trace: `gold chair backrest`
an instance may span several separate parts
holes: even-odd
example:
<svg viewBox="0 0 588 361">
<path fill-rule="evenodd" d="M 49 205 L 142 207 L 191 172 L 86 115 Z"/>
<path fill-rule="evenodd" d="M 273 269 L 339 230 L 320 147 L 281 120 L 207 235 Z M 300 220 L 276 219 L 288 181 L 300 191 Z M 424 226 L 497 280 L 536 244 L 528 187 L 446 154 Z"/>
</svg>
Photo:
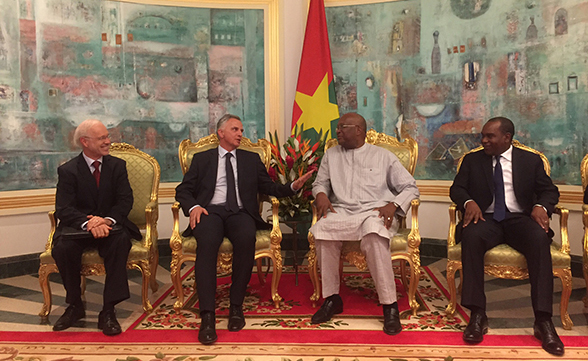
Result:
<svg viewBox="0 0 588 361">
<path fill-rule="evenodd" d="M 588 154 L 586 155 L 585 155 L 581 163 L 581 175 L 583 191 L 588 185 Z"/>
<path fill-rule="evenodd" d="M 144 229 L 146 226 L 145 206 L 150 202 L 157 202 L 160 179 L 160 167 L 156 159 L 150 155 L 126 143 L 111 143 L 110 154 L 126 161 L 126 165 L 129 182 L 133 191 L 133 196 L 134 200 L 133 207 L 128 216 L 129 220 L 136 224 L 139 228 Z"/>
<path fill-rule="evenodd" d="M 378 146 L 393 152 L 398 158 L 401 163 L 412 176 L 414 174 L 418 157 L 418 144 L 413 138 L 409 137 L 405 138 L 402 142 L 398 141 L 395 137 L 382 133 L 377 133 L 374 129 L 370 129 L 366 135 L 366 143 Z M 328 140 L 325 145 L 325 151 L 330 148 L 338 145 L 337 139 L 333 138 Z"/>
<path fill-rule="evenodd" d="M 188 139 L 182 141 L 179 146 L 179 158 L 182 171 L 184 175 L 189 170 L 194 154 L 218 147 L 219 143 L 219 140 L 216 134 L 212 134 L 202 138 L 195 143 Z M 258 154 L 266 169 L 269 169 L 271 158 L 271 144 L 265 139 L 259 139 L 257 143 L 253 143 L 247 138 L 243 136 L 239 149 L 253 152 Z"/>
<path fill-rule="evenodd" d="M 524 145 L 517 140 L 513 140 L 512 143 L 513 147 L 528 151 L 539 155 L 543 162 L 545 171 L 548 176 L 550 175 L 550 165 L 548 160 L 546 156 L 542 153 L 530 147 Z M 464 158 L 467 154 L 482 150 L 484 146 L 479 146 L 466 153 L 459 159 L 457 169 L 458 173 Z"/>
</svg>

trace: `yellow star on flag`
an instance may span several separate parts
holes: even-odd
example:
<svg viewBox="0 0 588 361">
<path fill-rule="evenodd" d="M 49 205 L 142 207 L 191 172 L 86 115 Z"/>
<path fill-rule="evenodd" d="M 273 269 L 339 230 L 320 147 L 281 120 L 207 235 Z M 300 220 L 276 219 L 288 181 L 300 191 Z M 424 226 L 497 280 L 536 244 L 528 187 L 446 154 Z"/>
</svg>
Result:
<svg viewBox="0 0 588 361">
<path fill-rule="evenodd" d="M 334 104 L 329 101 L 329 89 L 328 74 L 327 72 L 312 96 L 307 95 L 298 91 L 295 96 L 295 100 L 302 112 L 297 123 L 299 126 L 303 125 L 305 130 L 312 128 L 318 133 L 323 129 L 323 134 L 327 131 L 331 129 L 331 121 L 339 118 L 339 113 L 337 104 Z"/>
</svg>

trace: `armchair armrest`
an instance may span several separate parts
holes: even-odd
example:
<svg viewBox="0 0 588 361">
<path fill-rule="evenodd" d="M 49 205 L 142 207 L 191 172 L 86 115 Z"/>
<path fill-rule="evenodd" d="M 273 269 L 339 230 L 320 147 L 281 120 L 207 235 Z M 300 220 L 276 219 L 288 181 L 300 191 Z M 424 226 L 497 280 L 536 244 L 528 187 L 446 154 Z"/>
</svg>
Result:
<svg viewBox="0 0 588 361">
<path fill-rule="evenodd" d="M 272 228 L 270 236 L 272 245 L 275 246 L 280 245 L 282 240 L 282 233 L 279 224 L 279 201 L 276 197 L 270 196 L 265 196 L 269 198 L 268 202 L 271 203 L 272 211 L 271 220 L 272 224 Z"/>
<path fill-rule="evenodd" d="M 56 230 L 57 220 L 55 214 L 55 210 L 52 210 L 48 212 L 48 216 L 50 220 L 50 232 L 45 247 L 45 251 L 49 251 L 52 249 L 53 237 Z"/>
<path fill-rule="evenodd" d="M 170 247 L 172 252 L 176 252 L 182 250 L 182 242 L 180 229 L 179 222 L 179 214 L 180 206 L 179 202 L 174 202 L 171 208 L 173 217 L 173 225 L 172 234 L 170 238 Z"/>
<path fill-rule="evenodd" d="M 555 206 L 555 213 L 560 216 L 560 226 L 561 246 L 560 251 L 566 254 L 570 254 L 570 249 L 568 235 L 568 224 L 569 210 L 559 204 Z"/>
<path fill-rule="evenodd" d="M 143 241 L 143 245 L 147 248 L 150 249 L 155 242 L 157 242 L 158 236 L 157 226 L 158 216 L 158 201 L 150 201 L 145 207 L 145 217 L 146 221 L 145 228 L 145 236 Z"/>
<path fill-rule="evenodd" d="M 416 198 L 411 201 L 411 230 L 408 236 L 408 247 L 418 249 L 420 246 L 421 240 L 418 219 L 418 210 L 420 203 L 420 199 Z"/>
<path fill-rule="evenodd" d="M 452 202 L 449 207 L 449 214 L 450 222 L 448 234 L 447 243 L 448 247 L 456 245 L 456 241 L 455 237 L 457 224 L 457 206 L 456 204 Z"/>
</svg>

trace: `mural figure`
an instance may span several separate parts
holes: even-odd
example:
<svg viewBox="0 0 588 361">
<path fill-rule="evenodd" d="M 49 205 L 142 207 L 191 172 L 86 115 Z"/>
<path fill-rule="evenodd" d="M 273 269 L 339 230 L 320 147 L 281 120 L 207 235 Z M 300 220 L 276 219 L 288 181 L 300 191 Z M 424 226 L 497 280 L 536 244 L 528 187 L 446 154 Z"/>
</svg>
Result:
<svg viewBox="0 0 588 361">
<path fill-rule="evenodd" d="M 436 31 L 433 34 L 434 40 L 434 44 L 431 56 L 431 60 L 432 72 L 434 74 L 440 74 L 441 72 L 441 57 L 440 48 L 438 42 L 439 33 L 440 32 Z"/>
<path fill-rule="evenodd" d="M 534 16 L 530 16 L 530 22 L 531 22 L 527 29 L 526 36 L 526 41 L 528 42 L 536 40 L 538 35 L 538 30 L 535 24 L 534 23 Z"/>
<path fill-rule="evenodd" d="M 556 11 L 554 22 L 555 32 L 555 36 L 564 35 L 568 33 L 568 21 L 567 23 L 568 15 L 567 10 L 563 8 L 561 8 Z"/>
</svg>

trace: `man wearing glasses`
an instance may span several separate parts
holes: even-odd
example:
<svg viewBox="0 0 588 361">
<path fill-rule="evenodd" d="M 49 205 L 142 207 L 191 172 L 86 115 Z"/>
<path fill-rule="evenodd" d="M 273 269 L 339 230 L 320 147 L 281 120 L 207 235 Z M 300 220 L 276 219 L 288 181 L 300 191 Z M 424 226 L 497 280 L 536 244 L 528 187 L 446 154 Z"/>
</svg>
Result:
<svg viewBox="0 0 588 361">
<path fill-rule="evenodd" d="M 133 195 L 128 179 L 125 161 L 109 155 L 111 143 L 107 129 L 99 120 L 89 119 L 79 125 L 74 134 L 74 143 L 83 149 L 80 154 L 58 168 L 58 180 L 56 194 L 56 217 L 60 220 L 54 236 L 52 254 L 61 275 L 66 292 L 66 301 L 69 305 L 63 314 L 53 326 L 53 331 L 61 331 L 78 324 L 81 319 L 85 317 L 85 309 L 81 297 L 81 260 L 83 251 L 90 247 L 97 248 L 100 256 L 104 259 L 106 274 L 103 296 L 103 308 L 98 317 L 98 327 L 106 335 L 113 336 L 121 333 L 121 328 L 116 318 L 114 306 L 118 303 L 130 297 L 126 268 L 127 259 L 131 246 L 130 239 L 142 239 L 138 227 L 126 218 L 133 206 Z"/>
<path fill-rule="evenodd" d="M 340 118 L 336 131 L 339 145 L 328 150 L 323 157 L 313 188 L 313 192 L 319 220 L 310 229 L 316 240 L 317 255 L 322 277 L 322 293 L 325 300 L 322 306 L 312 317 L 311 322 L 315 324 L 327 322 L 336 314 L 343 312 L 343 303 L 339 293 L 340 278 L 339 269 L 342 242 L 361 240 L 361 249 L 364 254 L 378 294 L 379 302 L 383 305 L 384 321 L 384 332 L 392 336 L 402 331 L 400 322 L 395 283 L 389 248 L 390 239 L 398 229 L 397 214 L 404 216 L 409 208 L 411 200 L 419 197 L 419 192 L 414 179 L 393 153 L 380 147 L 365 143 L 366 131 L 366 121 L 361 115 L 354 113 L 347 113 Z"/>
</svg>

